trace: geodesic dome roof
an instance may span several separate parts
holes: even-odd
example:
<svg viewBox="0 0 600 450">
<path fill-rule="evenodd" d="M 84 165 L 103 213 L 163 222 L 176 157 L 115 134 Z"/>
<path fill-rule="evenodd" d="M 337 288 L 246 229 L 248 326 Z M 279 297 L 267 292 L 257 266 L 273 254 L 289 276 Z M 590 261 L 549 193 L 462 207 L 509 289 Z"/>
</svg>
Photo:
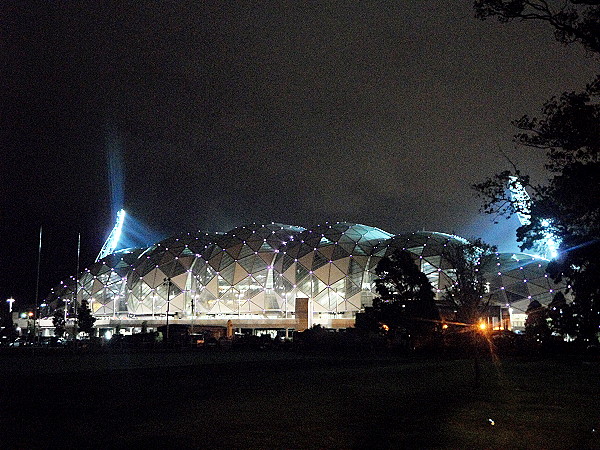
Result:
<svg viewBox="0 0 600 450">
<path fill-rule="evenodd" d="M 123 249 L 109 255 L 95 263 L 83 271 L 79 278 L 78 293 L 78 303 L 83 299 L 89 300 L 94 299 L 94 303 L 90 305 L 93 312 L 103 314 L 105 308 L 114 308 L 113 304 L 114 300 L 123 295 L 124 287 L 124 281 L 142 252 L 142 249 Z M 71 277 L 51 290 L 50 294 L 47 299 L 47 303 L 53 304 L 55 308 L 62 306 L 62 300 L 67 299 L 71 300 L 74 295 L 75 287 L 75 276 Z"/>
<path fill-rule="evenodd" d="M 548 261 L 540 257 L 523 253 L 497 253 L 495 260 L 491 261 L 484 269 L 486 279 L 490 285 L 490 295 L 493 302 L 499 304 L 510 304 L 520 312 L 525 312 L 529 303 L 533 300 L 537 300 L 543 305 L 548 305 L 559 290 L 564 290 L 564 283 L 556 284 L 545 271 Z"/>
<path fill-rule="evenodd" d="M 397 251 L 406 251 L 412 255 L 413 259 L 420 269 L 428 278 L 436 293 L 440 293 L 451 284 L 455 278 L 455 271 L 452 265 L 443 255 L 445 247 L 451 244 L 460 245 L 468 242 L 460 237 L 444 233 L 424 231 L 418 232 L 408 233 L 395 236 L 378 246 L 374 251 L 374 255 L 381 258 L 386 257 Z"/>
<path fill-rule="evenodd" d="M 277 255 L 273 264 L 277 277 L 277 288 L 280 293 L 290 293 L 297 297 L 313 298 L 315 305 L 315 311 L 343 311 L 360 309 L 363 298 L 362 291 L 370 289 L 372 270 L 377 263 L 371 260 L 372 251 L 380 243 L 390 238 L 391 234 L 376 228 L 358 224 L 338 223 L 323 225 L 303 232 L 287 243 Z"/>
<path fill-rule="evenodd" d="M 145 249 L 119 251 L 90 266 L 79 278 L 78 301 L 86 299 L 96 315 L 128 314 L 134 316 L 162 315 L 166 314 L 193 315 L 248 314 L 252 315 L 279 314 L 295 310 L 295 298 L 306 297 L 312 300 L 314 311 L 334 314 L 358 311 L 372 300 L 376 266 L 381 259 L 399 250 L 406 250 L 426 275 L 439 297 L 455 278 L 455 270 L 443 254 L 448 244 L 463 244 L 467 242 L 460 237 L 443 233 L 422 231 L 394 236 L 380 229 L 360 224 L 346 223 L 325 224 L 310 229 L 277 223 L 241 226 L 224 233 L 187 233 L 165 239 Z M 529 299 L 536 299 L 548 303 L 556 286 L 544 275 L 545 261 L 527 255 L 497 254 L 495 266 L 486 268 L 486 277 L 490 282 L 490 293 L 494 302 L 504 304 Z M 73 277 L 50 294 L 54 307 L 62 307 L 62 300 L 72 299 L 75 283 Z"/>
<path fill-rule="evenodd" d="M 142 253 L 133 265 L 127 278 L 127 295 L 128 309 L 134 314 L 152 313 L 154 309 L 164 306 L 171 298 L 175 298 L 185 289 L 188 279 L 188 275 L 200 254 L 206 251 L 218 236 L 217 234 L 196 232 L 185 234 L 166 239 L 150 247 Z M 167 290 L 166 280 L 172 280 Z"/>
<path fill-rule="evenodd" d="M 224 233 L 180 237 L 163 241 L 142 254 L 148 261 L 137 266 L 134 274 L 128 281 L 128 309 L 135 314 L 147 314 L 164 310 L 166 302 L 170 302 L 171 311 L 182 313 L 191 308 L 198 312 L 217 314 L 277 308 L 264 294 L 269 270 L 276 252 L 285 242 L 304 229 L 299 227 L 275 223 L 267 224 L 255 224 L 239 227 Z M 168 278 L 171 283 L 169 287 L 165 282 Z"/>
</svg>

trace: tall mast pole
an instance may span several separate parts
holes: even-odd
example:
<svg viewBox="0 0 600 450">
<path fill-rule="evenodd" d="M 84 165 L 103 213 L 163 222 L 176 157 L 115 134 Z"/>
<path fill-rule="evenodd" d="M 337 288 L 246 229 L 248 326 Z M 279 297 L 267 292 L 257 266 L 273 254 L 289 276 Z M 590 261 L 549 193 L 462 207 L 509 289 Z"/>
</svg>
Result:
<svg viewBox="0 0 600 450">
<path fill-rule="evenodd" d="M 75 281 L 74 306 L 74 319 L 75 317 L 74 326 L 74 339 L 78 338 L 77 337 L 77 333 L 78 325 L 77 321 L 78 317 L 78 307 L 77 303 L 79 288 L 79 279 L 78 277 L 80 265 L 80 253 L 81 235 L 79 232 L 78 235 L 77 258 Z"/>
<path fill-rule="evenodd" d="M 77 277 L 79 272 L 80 266 L 80 251 L 81 239 L 81 235 L 82 234 L 78 233 L 78 237 L 77 256 L 76 277 L 76 281 L 77 280 L 79 279 Z"/>
<path fill-rule="evenodd" d="M 73 326 L 73 338 L 77 343 L 77 295 L 79 292 L 79 255 L 81 252 L 81 233 L 77 233 L 77 266 L 75 270 L 75 291 L 73 294 L 73 319 L 74 317 Z"/>
<path fill-rule="evenodd" d="M 39 235 L 38 256 L 37 265 L 36 286 L 35 301 L 33 330 L 34 334 L 33 337 L 35 341 L 37 338 L 37 321 L 38 323 L 40 313 L 39 308 L 39 287 L 40 275 L 41 259 L 42 237 L 42 226 L 40 225 Z"/>
</svg>

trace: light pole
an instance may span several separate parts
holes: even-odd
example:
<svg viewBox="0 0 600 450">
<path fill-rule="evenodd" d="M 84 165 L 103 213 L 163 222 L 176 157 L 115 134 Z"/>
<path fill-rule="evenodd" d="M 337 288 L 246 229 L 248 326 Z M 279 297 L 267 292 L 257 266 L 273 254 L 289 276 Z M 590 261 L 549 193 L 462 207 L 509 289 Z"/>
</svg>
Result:
<svg viewBox="0 0 600 450">
<path fill-rule="evenodd" d="M 190 332 L 194 335 L 194 328 L 195 310 L 195 304 L 197 300 L 198 295 L 197 294 L 197 286 L 195 292 L 192 297 L 191 308 L 191 328 Z"/>
<path fill-rule="evenodd" d="M 13 304 L 15 301 L 15 299 L 11 297 L 12 298 L 10 298 L 6 300 L 9 305 L 9 313 L 12 313 L 13 308 Z"/>
<path fill-rule="evenodd" d="M 64 315 L 65 325 L 66 327 L 67 316 L 67 312 L 69 301 L 68 299 L 63 299 L 64 304 Z"/>
<path fill-rule="evenodd" d="M 170 300 L 170 288 L 173 284 L 170 277 L 166 277 L 165 279 L 164 277 L 164 282 L 167 286 L 167 302 L 166 323 L 166 344 L 170 343 L 169 342 L 169 322 Z"/>
</svg>

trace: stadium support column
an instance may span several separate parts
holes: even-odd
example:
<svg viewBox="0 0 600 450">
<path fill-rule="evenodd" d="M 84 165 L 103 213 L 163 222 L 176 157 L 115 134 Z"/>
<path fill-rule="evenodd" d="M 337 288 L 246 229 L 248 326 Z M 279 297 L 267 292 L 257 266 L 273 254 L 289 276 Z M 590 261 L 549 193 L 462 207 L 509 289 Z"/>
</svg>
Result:
<svg viewBox="0 0 600 450">
<path fill-rule="evenodd" d="M 313 308 L 312 301 L 308 298 L 296 298 L 295 303 L 296 329 L 296 331 L 303 331 L 307 329 L 312 327 L 313 313 Z"/>
<path fill-rule="evenodd" d="M 171 287 L 173 284 L 170 277 L 165 277 L 164 280 L 163 284 L 166 284 L 167 288 L 167 301 L 166 322 L 166 343 L 168 346 L 169 342 L 169 325 L 170 303 L 170 295 Z"/>
</svg>

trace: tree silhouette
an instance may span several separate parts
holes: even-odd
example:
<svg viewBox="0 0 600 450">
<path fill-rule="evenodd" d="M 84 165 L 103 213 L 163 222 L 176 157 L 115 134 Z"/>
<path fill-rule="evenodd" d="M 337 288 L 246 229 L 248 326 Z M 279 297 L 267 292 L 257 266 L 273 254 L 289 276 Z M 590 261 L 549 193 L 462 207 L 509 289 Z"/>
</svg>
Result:
<svg viewBox="0 0 600 450">
<path fill-rule="evenodd" d="M 517 237 L 524 249 L 533 247 L 535 242 L 549 233 L 560 243 L 558 257 L 548 265 L 548 273 L 556 282 L 565 281 L 573 296 L 571 307 L 575 324 L 572 330 L 580 340 L 597 342 L 600 323 L 600 76 L 579 92 L 567 92 L 546 102 L 539 118 L 522 117 L 513 123 L 520 130 L 514 137 L 519 149 L 546 151 L 549 181 L 539 184 L 534 183 L 511 162 L 512 169 L 504 171 L 474 186 L 482 199 L 482 211 L 492 214 L 508 215 L 518 212 L 521 206 L 510 197 L 507 187 L 513 176 L 531 195 L 530 223 L 517 229 Z M 479 18 L 495 17 L 505 22 L 515 19 L 540 21 L 552 25 L 558 40 L 565 43 L 580 43 L 592 56 L 591 61 L 596 64 L 600 55 L 600 0 L 477 0 L 474 6 Z"/>
<path fill-rule="evenodd" d="M 54 328 L 54 333 L 56 337 L 60 338 L 65 334 L 66 330 L 66 324 L 64 316 L 64 309 L 56 309 L 53 314 L 52 321 Z"/>
<path fill-rule="evenodd" d="M 554 29 L 556 39 L 560 42 L 567 44 L 577 42 L 583 45 L 588 50 L 594 52 L 600 52 L 600 27 L 597 22 L 600 15 L 600 0 L 475 0 L 474 5 L 476 16 L 482 19 L 495 16 L 500 22 L 508 22 L 513 20 L 532 21 L 542 21 L 551 25 Z"/>
<path fill-rule="evenodd" d="M 447 288 L 443 295 L 443 302 L 456 312 L 454 319 L 459 322 L 470 324 L 475 324 L 489 302 L 487 294 L 487 287 L 482 268 L 488 264 L 495 256 L 496 248 L 485 243 L 478 239 L 472 242 L 455 243 L 451 242 L 447 244 L 442 253 L 442 258 L 446 259 L 455 270 L 455 278 L 452 285 Z"/>
<path fill-rule="evenodd" d="M 552 301 L 548 306 L 548 315 L 550 323 L 550 327 L 551 331 L 564 337 L 569 336 L 575 336 L 577 324 L 575 319 L 573 316 L 572 306 L 567 302 L 563 292 L 557 292 Z"/>
<path fill-rule="evenodd" d="M 94 323 L 95 323 L 96 319 L 92 314 L 87 302 L 85 299 L 81 301 L 81 304 L 77 310 L 77 324 L 79 331 L 83 332 L 87 334 L 91 337 Z"/>
<path fill-rule="evenodd" d="M 0 307 L 1 311 L 0 322 L 0 336 L 8 341 L 11 341 L 18 336 L 17 330 L 12 318 L 12 315 L 8 308 L 3 305 Z"/>
<path fill-rule="evenodd" d="M 435 303 L 433 289 L 427 277 L 421 272 L 410 254 L 405 251 L 398 251 L 381 259 L 375 270 L 378 277 L 375 281 L 375 289 L 379 296 L 373 300 L 373 306 L 365 308 L 365 312 L 357 315 L 356 328 L 365 330 L 381 332 L 391 338 L 410 337 L 413 342 L 435 332 L 438 328 L 439 313 Z"/>
<path fill-rule="evenodd" d="M 530 302 L 526 311 L 527 317 L 525 324 L 525 335 L 530 339 L 542 343 L 546 341 L 552 333 L 548 325 L 548 310 L 536 300 Z"/>
</svg>

